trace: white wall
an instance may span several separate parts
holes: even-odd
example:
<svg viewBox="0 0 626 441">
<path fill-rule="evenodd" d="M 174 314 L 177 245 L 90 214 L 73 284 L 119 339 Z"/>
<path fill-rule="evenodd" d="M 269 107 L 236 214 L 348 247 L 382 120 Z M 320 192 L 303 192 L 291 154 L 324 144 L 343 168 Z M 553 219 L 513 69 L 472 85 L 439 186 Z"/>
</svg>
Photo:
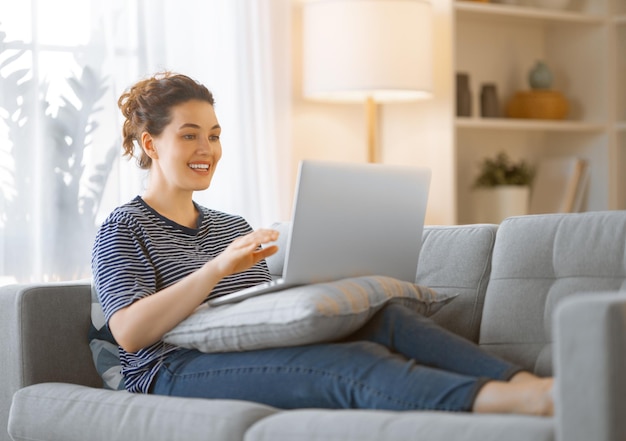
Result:
<svg viewBox="0 0 626 441">
<path fill-rule="evenodd" d="M 433 173 L 426 224 L 453 224 L 456 218 L 455 189 L 455 170 L 453 130 L 454 102 L 453 96 L 452 15 L 452 0 L 433 0 L 434 24 L 434 97 L 426 101 L 398 104 L 381 104 L 378 109 L 378 130 L 381 161 L 385 163 L 423 166 L 430 167 Z M 292 127 L 293 132 L 292 183 L 295 179 L 297 165 L 301 159 L 315 159 L 360 162 L 367 161 L 366 118 L 365 105 L 310 102 L 302 98 L 302 80 L 301 27 L 302 3 L 297 1 L 293 3 L 293 46 L 292 69 L 293 76 Z"/>
</svg>

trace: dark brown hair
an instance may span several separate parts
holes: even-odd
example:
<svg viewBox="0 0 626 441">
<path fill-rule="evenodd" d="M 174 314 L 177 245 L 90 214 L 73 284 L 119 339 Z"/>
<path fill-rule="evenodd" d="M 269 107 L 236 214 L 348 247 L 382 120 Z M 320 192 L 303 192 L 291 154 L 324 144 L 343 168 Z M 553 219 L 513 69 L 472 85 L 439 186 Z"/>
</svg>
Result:
<svg viewBox="0 0 626 441">
<path fill-rule="evenodd" d="M 135 142 L 141 148 L 141 133 L 147 132 L 154 136 L 158 136 L 171 121 L 171 108 L 177 105 L 193 99 L 205 101 L 214 106 L 214 99 L 212 93 L 203 85 L 187 76 L 170 72 L 163 72 L 138 82 L 120 96 L 118 106 L 125 118 L 122 131 L 124 156 L 134 157 Z M 152 159 L 142 150 L 137 157 L 137 163 L 141 169 L 150 169 Z"/>
</svg>

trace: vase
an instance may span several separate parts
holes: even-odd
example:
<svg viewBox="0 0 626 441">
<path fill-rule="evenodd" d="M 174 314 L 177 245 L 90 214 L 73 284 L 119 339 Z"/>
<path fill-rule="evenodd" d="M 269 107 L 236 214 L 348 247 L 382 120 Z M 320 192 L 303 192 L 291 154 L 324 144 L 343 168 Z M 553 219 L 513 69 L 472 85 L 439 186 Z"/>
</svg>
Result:
<svg viewBox="0 0 626 441">
<path fill-rule="evenodd" d="M 472 106 L 471 93 L 469 83 L 469 75 L 466 73 L 457 73 L 456 78 L 456 112 L 457 116 L 467 117 L 471 116 L 471 110 Z"/>
<path fill-rule="evenodd" d="M 493 118 L 500 116 L 499 111 L 499 105 L 498 101 L 496 85 L 491 83 L 482 85 L 480 98 L 481 102 L 480 104 L 482 117 Z"/>
<path fill-rule="evenodd" d="M 530 190 L 530 186 L 508 185 L 504 185 L 487 188 L 478 188 L 473 191 L 473 210 L 475 223 L 483 223 L 498 224 L 508 217 L 528 214 L 528 209 Z"/>
<path fill-rule="evenodd" d="M 529 84 L 532 89 L 548 89 L 551 87 L 553 78 L 550 70 L 546 64 L 542 61 L 538 61 L 533 68 L 529 71 L 528 78 Z"/>
</svg>

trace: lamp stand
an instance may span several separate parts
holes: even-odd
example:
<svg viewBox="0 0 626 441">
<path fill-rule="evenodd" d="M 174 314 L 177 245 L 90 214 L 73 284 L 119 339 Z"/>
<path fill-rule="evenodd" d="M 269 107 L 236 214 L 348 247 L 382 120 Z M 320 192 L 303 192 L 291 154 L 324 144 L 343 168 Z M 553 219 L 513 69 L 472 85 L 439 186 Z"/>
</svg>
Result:
<svg viewBox="0 0 626 441">
<path fill-rule="evenodd" d="M 368 162 L 373 163 L 379 162 L 379 158 L 377 124 L 377 104 L 372 97 L 368 97 L 366 101 L 367 125 L 368 158 Z"/>
</svg>

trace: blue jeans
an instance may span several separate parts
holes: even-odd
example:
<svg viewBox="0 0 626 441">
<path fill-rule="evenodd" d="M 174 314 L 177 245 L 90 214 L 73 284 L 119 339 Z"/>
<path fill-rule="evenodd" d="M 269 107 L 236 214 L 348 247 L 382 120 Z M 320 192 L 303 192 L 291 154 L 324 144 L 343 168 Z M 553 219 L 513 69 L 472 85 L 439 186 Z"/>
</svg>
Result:
<svg viewBox="0 0 626 441">
<path fill-rule="evenodd" d="M 444 329 L 432 321 L 399 304 L 390 303 L 382 309 L 361 329 L 347 339 L 332 343 L 241 352 L 206 354 L 193 350 L 183 350 L 168 357 L 153 381 L 151 393 L 162 395 L 211 398 L 238 399 L 258 402 L 285 409 L 302 408 L 358 408 L 404 410 L 418 409 L 429 410 L 470 411 L 479 389 L 489 380 L 507 380 L 521 369 L 480 349 L 475 344 Z"/>
</svg>

